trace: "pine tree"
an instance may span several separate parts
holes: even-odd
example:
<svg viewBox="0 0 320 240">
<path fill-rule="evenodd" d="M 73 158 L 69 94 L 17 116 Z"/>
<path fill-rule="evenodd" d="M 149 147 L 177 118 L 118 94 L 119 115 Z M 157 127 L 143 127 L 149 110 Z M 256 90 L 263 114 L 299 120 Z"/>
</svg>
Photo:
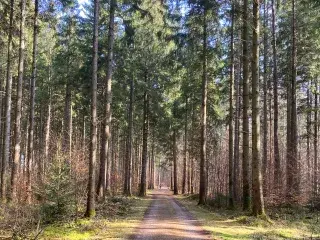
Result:
<svg viewBox="0 0 320 240">
<path fill-rule="evenodd" d="M 96 165 L 97 145 L 97 81 L 98 59 L 98 40 L 99 18 L 99 0 L 95 0 L 94 5 L 94 19 L 93 42 L 93 48 L 92 73 L 91 96 L 91 137 L 89 159 L 89 175 L 88 188 L 87 207 L 86 211 L 85 216 L 90 218 L 95 216 L 95 169 Z"/>
</svg>

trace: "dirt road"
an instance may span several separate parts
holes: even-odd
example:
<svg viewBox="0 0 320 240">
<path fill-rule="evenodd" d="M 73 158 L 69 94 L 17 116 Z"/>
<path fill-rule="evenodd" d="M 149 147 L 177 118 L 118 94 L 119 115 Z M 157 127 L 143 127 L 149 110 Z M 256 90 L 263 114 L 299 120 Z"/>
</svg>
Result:
<svg viewBox="0 0 320 240">
<path fill-rule="evenodd" d="M 198 221 L 182 206 L 173 198 L 172 193 L 168 190 L 154 190 L 152 194 L 153 200 L 145 215 L 144 219 L 141 224 L 136 230 L 133 236 L 130 237 L 130 239 L 137 240 L 145 240 L 149 239 L 164 240 L 184 239 L 188 240 L 197 239 L 210 239 L 210 235 L 205 231 L 201 227 Z"/>
</svg>

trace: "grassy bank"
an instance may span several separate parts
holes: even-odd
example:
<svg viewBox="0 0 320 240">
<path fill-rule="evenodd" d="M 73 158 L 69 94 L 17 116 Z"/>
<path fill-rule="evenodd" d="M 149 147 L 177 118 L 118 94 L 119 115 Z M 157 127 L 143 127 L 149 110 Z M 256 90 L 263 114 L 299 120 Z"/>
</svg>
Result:
<svg viewBox="0 0 320 240">
<path fill-rule="evenodd" d="M 205 230 L 211 232 L 213 239 L 223 239 L 227 240 L 246 239 L 319 239 L 320 235 L 320 212 L 313 212 L 304 208 L 290 209 L 292 208 L 278 208 L 268 209 L 267 211 L 271 220 L 270 222 L 262 219 L 258 219 L 244 214 L 244 212 L 240 211 L 220 209 L 214 209 L 206 206 L 206 207 L 197 206 L 197 201 L 191 197 L 182 196 L 177 198 L 195 217 L 201 221 Z"/>
</svg>

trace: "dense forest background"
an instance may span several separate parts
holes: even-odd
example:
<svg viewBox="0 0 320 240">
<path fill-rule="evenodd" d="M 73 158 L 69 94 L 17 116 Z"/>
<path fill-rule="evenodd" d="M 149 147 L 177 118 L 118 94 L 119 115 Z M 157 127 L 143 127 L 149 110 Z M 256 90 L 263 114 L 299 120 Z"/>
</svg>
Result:
<svg viewBox="0 0 320 240">
<path fill-rule="evenodd" d="M 95 216 L 95 203 L 111 195 L 146 195 L 146 191 L 160 185 L 169 187 L 177 194 L 199 194 L 199 204 L 210 204 L 253 211 L 254 215 L 265 215 L 264 206 L 284 204 L 320 206 L 319 191 L 318 131 L 319 127 L 320 25 L 319 4 L 313 1 L 235 0 L 200 0 L 180 1 L 170 0 L 98 1 L 80 3 L 74 0 L 0 0 L 0 115 L 1 201 L 5 203 L 40 205 L 46 216 L 58 214 L 76 214 L 89 217 Z"/>
</svg>

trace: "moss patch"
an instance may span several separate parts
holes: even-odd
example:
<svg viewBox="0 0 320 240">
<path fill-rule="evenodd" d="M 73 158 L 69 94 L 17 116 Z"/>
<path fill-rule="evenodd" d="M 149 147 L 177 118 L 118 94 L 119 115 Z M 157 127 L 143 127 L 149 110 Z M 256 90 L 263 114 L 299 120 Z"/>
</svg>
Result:
<svg viewBox="0 0 320 240">
<path fill-rule="evenodd" d="M 243 212 L 238 210 L 213 209 L 206 207 L 198 206 L 195 199 L 184 196 L 182 196 L 177 198 L 194 216 L 202 222 L 204 229 L 211 232 L 213 239 L 223 239 L 227 240 L 246 239 L 310 239 L 310 237 L 320 237 L 320 230 L 319 223 L 317 220 L 319 213 L 312 213 L 306 209 L 295 209 L 288 214 L 285 212 L 290 210 L 278 209 L 268 209 L 267 212 L 270 213 L 271 221 L 267 221 L 263 219 L 252 217 L 247 215 Z M 278 217 L 274 217 L 275 214 Z"/>
</svg>

